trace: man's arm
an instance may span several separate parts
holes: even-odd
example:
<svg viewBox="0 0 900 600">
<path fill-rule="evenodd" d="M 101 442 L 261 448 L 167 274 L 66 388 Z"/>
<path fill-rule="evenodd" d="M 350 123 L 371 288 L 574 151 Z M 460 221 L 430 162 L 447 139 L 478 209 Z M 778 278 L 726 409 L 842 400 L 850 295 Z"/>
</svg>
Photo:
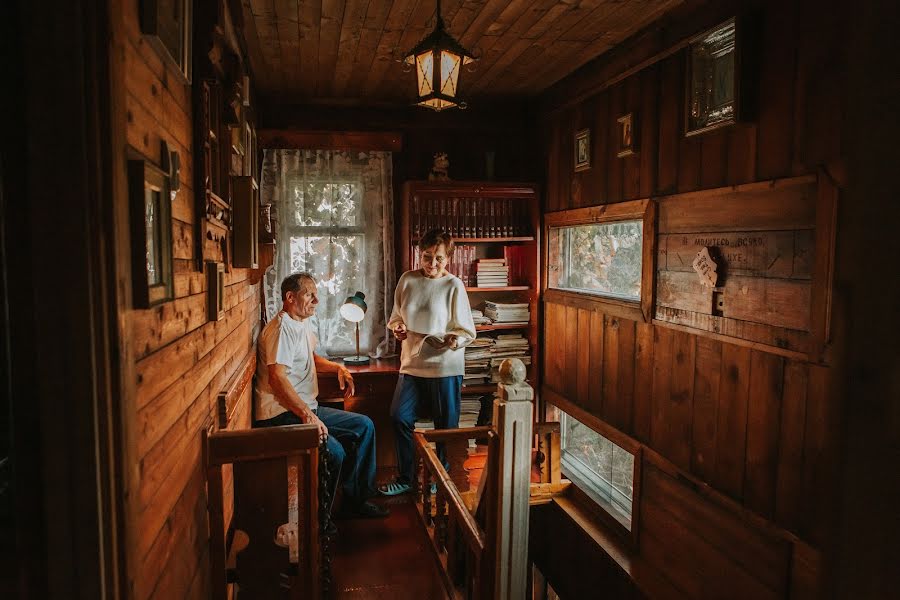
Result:
<svg viewBox="0 0 900 600">
<path fill-rule="evenodd" d="M 343 365 L 329 360 L 314 353 L 314 362 L 318 373 L 337 373 L 339 388 L 344 391 L 344 396 L 349 397 L 355 395 L 355 389 L 352 376 L 348 369 Z"/>
<path fill-rule="evenodd" d="M 291 384 L 286 375 L 286 365 L 276 364 L 268 365 L 269 383 L 277 402 L 285 408 L 299 417 L 304 423 L 317 425 L 320 438 L 325 439 L 328 433 L 327 428 L 302 399 Z"/>
</svg>

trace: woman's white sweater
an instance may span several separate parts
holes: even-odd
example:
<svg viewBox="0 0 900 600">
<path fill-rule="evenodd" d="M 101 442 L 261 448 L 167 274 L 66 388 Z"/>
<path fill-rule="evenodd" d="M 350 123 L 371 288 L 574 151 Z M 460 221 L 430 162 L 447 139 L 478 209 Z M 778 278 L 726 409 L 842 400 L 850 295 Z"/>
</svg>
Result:
<svg viewBox="0 0 900 600">
<path fill-rule="evenodd" d="M 470 305 L 465 287 L 460 279 L 448 273 L 438 279 L 431 279 L 424 276 L 420 270 L 406 272 L 401 276 L 395 291 L 393 310 L 387 326 L 393 331 L 401 322 L 407 327 L 408 337 L 402 344 L 400 373 L 429 378 L 463 375 L 465 371 L 464 347 L 472 341 L 476 335 Z M 455 346 L 436 349 L 423 341 L 427 335 L 435 335 L 442 338 L 447 334 L 458 335 Z"/>
</svg>

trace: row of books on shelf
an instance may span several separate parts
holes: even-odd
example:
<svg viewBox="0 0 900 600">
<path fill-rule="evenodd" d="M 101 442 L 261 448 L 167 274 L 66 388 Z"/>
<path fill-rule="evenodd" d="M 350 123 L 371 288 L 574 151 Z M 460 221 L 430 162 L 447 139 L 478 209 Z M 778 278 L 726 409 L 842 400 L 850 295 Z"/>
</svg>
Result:
<svg viewBox="0 0 900 600">
<path fill-rule="evenodd" d="M 524 200 L 507 198 L 429 197 L 414 196 L 411 201 L 410 225 L 413 237 L 417 238 L 432 229 L 441 228 L 454 237 L 473 238 L 492 238 L 529 236 L 533 235 L 528 205 Z"/>
<path fill-rule="evenodd" d="M 520 333 L 491 335 L 481 334 L 470 344 L 465 349 L 465 372 L 463 378 L 463 388 L 500 382 L 499 367 L 506 358 L 519 358 L 526 366 L 531 364 L 530 346 L 527 339 Z"/>
<path fill-rule="evenodd" d="M 527 283 L 525 268 L 527 247 L 516 245 L 504 246 L 504 258 L 476 258 L 476 246 L 470 245 L 456 245 L 447 268 L 450 273 L 460 278 L 466 286 L 489 287 L 506 287 L 512 285 L 522 285 Z M 410 262 L 413 270 L 420 268 L 420 256 L 421 250 L 415 245 L 410 248 Z"/>
</svg>

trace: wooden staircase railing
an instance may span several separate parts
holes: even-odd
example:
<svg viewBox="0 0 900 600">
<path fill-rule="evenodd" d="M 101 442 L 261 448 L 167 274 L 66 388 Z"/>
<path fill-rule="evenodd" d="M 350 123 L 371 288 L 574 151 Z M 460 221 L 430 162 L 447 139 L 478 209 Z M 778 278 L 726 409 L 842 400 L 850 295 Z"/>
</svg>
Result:
<svg viewBox="0 0 900 600">
<path fill-rule="evenodd" d="M 416 490 L 419 513 L 430 540 L 449 596 L 457 600 L 508 600 L 524 598 L 526 593 L 529 505 L 545 503 L 564 492 L 569 482 L 560 479 L 560 428 L 558 423 L 533 423 L 532 389 L 522 381 L 525 366 L 508 365 L 506 360 L 500 370 L 508 375 L 494 403 L 492 426 L 448 430 L 416 431 L 413 439 L 420 469 Z M 487 453 L 483 471 L 474 490 L 464 467 L 471 439 L 487 440 Z M 431 443 L 442 445 L 450 471 L 444 467 Z"/>
</svg>

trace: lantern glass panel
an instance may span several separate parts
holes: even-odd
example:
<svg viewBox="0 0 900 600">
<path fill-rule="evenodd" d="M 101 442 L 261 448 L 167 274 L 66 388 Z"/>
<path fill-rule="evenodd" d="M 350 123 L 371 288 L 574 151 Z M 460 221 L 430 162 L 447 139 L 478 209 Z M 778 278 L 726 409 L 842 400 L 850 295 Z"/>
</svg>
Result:
<svg viewBox="0 0 900 600">
<path fill-rule="evenodd" d="M 418 85 L 418 95 L 421 97 L 433 93 L 433 77 L 434 61 L 432 51 L 427 51 L 416 56 L 416 66 Z"/>
<path fill-rule="evenodd" d="M 442 49 L 441 54 L 441 93 L 450 97 L 455 97 L 457 92 L 457 87 L 461 57 L 454 53 Z"/>
</svg>

